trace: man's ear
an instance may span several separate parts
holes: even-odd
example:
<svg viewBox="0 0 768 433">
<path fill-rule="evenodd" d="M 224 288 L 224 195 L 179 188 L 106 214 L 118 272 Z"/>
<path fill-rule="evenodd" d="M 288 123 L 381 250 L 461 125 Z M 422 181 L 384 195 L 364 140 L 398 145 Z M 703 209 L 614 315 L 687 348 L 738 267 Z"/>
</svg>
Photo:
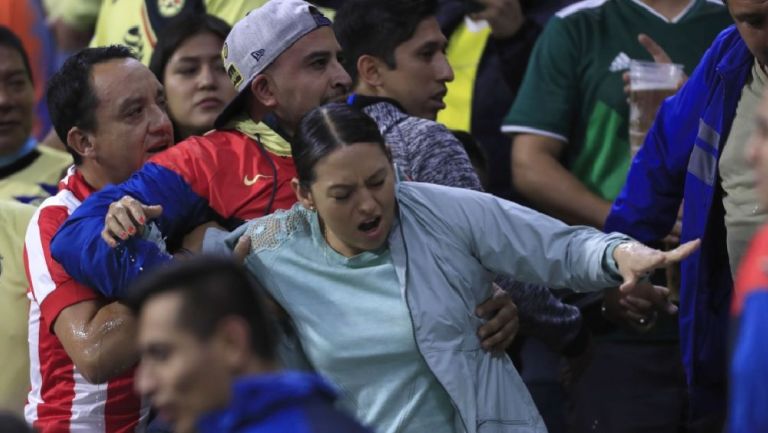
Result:
<svg viewBox="0 0 768 433">
<path fill-rule="evenodd" d="M 301 203 L 304 208 L 311 210 L 315 210 L 315 204 L 310 190 L 301 185 L 297 178 L 293 178 L 291 181 L 291 187 L 297 199 L 297 201 Z"/>
<path fill-rule="evenodd" d="M 77 127 L 72 127 L 67 134 L 67 146 L 73 149 L 78 154 L 84 158 L 87 158 L 93 155 L 94 149 L 93 142 L 93 138 L 91 134 Z"/>
<path fill-rule="evenodd" d="M 224 358 L 232 371 L 236 373 L 241 373 L 247 366 L 252 355 L 251 338 L 251 332 L 246 321 L 239 317 L 232 316 L 221 319 L 214 334 L 215 340 L 218 344 L 218 351 Z"/>
<path fill-rule="evenodd" d="M 361 55 L 358 59 L 356 64 L 358 75 L 358 81 L 366 84 L 372 87 L 378 87 L 382 85 L 382 73 L 381 75 L 382 68 L 387 68 L 386 64 L 376 57 L 369 55 Z"/>
<path fill-rule="evenodd" d="M 265 74 L 259 74 L 250 82 L 250 90 L 253 97 L 257 102 L 266 108 L 272 110 L 277 104 L 277 102 L 274 91 L 274 82 Z"/>
</svg>

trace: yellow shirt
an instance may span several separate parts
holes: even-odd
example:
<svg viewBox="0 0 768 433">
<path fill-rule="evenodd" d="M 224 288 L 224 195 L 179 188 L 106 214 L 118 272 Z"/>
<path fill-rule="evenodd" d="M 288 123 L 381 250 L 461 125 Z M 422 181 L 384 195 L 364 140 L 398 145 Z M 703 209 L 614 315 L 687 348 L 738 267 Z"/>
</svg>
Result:
<svg viewBox="0 0 768 433">
<path fill-rule="evenodd" d="M 0 175 L 0 200 L 14 200 L 27 203 L 38 204 L 44 199 L 56 193 L 58 183 L 67 169 L 73 162 L 71 157 L 68 153 L 43 146 L 38 146 L 34 153 L 20 160 L 20 167 L 12 173 Z"/>
<path fill-rule="evenodd" d="M 26 296 L 28 285 L 23 262 L 24 239 L 28 223 L 36 207 L 7 200 L 0 200 L 0 366 L 0 408 L 21 414 L 29 387 L 29 353 L 27 339 L 27 328 L 29 303 Z"/>
<path fill-rule="evenodd" d="M 122 0 L 118 1 L 103 1 L 97 18 L 94 36 L 90 43 L 91 47 L 119 44 L 130 46 L 144 64 L 148 65 L 153 50 L 157 41 L 156 33 L 166 21 L 173 18 L 186 9 L 193 9 L 197 5 L 202 2 L 207 13 L 218 17 L 231 25 L 244 17 L 247 12 L 264 4 L 267 0 Z"/>
</svg>

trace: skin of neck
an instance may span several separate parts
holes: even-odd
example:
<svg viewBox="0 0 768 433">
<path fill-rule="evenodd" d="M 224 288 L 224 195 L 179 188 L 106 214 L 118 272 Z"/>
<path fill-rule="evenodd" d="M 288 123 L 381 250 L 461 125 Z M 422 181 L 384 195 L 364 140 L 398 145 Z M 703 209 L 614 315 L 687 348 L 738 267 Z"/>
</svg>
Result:
<svg viewBox="0 0 768 433">
<path fill-rule="evenodd" d="M 118 181 L 110 180 L 104 169 L 97 164 L 95 161 L 83 160 L 81 164 L 77 166 L 77 170 L 79 171 L 85 180 L 93 189 L 97 191 L 111 183 L 121 183 L 123 180 Z"/>
<path fill-rule="evenodd" d="M 382 91 L 380 87 L 373 86 L 361 80 L 354 86 L 354 92 L 358 94 L 363 96 L 378 97 L 386 97 L 385 92 Z"/>
<path fill-rule="evenodd" d="M 685 8 L 695 0 L 639 0 L 643 3 L 650 7 L 669 20 L 676 18 Z"/>
</svg>

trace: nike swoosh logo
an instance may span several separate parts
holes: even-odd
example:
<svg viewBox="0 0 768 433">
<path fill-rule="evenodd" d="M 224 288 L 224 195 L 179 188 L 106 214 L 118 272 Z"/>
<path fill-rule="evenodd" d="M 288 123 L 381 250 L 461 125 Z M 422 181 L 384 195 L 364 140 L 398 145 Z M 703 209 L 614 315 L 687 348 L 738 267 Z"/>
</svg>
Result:
<svg viewBox="0 0 768 433">
<path fill-rule="evenodd" d="M 251 186 L 255 184 L 258 180 L 263 179 L 269 179 L 273 177 L 260 174 L 256 174 L 252 179 L 249 179 L 247 175 L 244 178 L 244 184 L 247 186 Z"/>
</svg>

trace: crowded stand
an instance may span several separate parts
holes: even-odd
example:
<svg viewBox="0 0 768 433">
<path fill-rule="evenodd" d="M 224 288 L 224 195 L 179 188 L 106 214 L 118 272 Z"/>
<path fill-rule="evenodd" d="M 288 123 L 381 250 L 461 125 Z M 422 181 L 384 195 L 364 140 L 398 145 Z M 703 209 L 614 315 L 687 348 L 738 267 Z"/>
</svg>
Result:
<svg viewBox="0 0 768 433">
<path fill-rule="evenodd" d="M 768 0 L 0 0 L 0 363 L 0 432 L 75 433 L 636 433 L 768 433 L 768 353 L 760 333 L 768 328 L 768 253 L 765 229 L 768 187 Z"/>
</svg>

